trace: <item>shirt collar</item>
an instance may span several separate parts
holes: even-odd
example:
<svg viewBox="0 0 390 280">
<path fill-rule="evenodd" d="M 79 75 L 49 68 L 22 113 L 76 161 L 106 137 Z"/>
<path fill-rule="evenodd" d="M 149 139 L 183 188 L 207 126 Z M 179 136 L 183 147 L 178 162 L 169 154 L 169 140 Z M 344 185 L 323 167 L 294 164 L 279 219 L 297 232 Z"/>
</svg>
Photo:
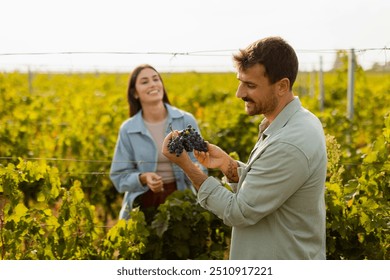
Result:
<svg viewBox="0 0 390 280">
<path fill-rule="evenodd" d="M 264 139 L 269 135 L 277 131 L 286 125 L 288 121 L 291 117 L 293 115 L 301 108 L 301 103 L 299 99 L 299 97 L 294 97 L 294 99 L 283 108 L 283 109 L 277 116 L 272 123 L 269 124 L 268 119 L 264 118 L 260 125 L 260 131 L 261 133 L 262 125 L 265 127 L 262 134 L 263 139 Z"/>
<path fill-rule="evenodd" d="M 268 135 L 263 132 L 268 128 L 268 127 L 270 123 L 269 122 L 267 118 L 264 118 L 260 124 L 259 127 L 259 134 L 258 136 L 259 140 L 264 140 Z"/>
</svg>

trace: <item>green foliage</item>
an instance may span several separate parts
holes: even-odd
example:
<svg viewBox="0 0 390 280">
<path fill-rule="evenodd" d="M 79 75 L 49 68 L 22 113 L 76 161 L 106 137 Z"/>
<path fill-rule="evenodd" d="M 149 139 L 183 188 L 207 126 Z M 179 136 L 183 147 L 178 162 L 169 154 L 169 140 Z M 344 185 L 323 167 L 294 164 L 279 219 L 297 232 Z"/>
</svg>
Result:
<svg viewBox="0 0 390 280">
<path fill-rule="evenodd" d="M 96 208 L 87 200 L 80 181 L 75 181 L 68 190 L 60 186 L 57 169 L 35 162 L 21 161 L 17 166 L 11 163 L 5 167 L 0 165 L 0 240 L 0 259 L 56 260 L 61 259 L 135 259 L 222 259 L 226 250 L 229 230 L 221 221 L 197 205 L 194 194 L 190 192 L 176 192 L 159 208 L 151 226 L 146 224 L 144 214 L 137 209 L 133 210 L 131 217 L 128 221 L 120 220 L 105 233 L 102 222 L 98 218 Z M 30 197 L 25 205 L 26 198 L 20 188 L 23 182 L 29 188 L 42 186 L 37 194 L 37 198 Z"/>
<path fill-rule="evenodd" d="M 114 189 L 108 176 L 109 168 L 120 124 L 129 116 L 126 95 L 128 74 L 33 74 L 32 79 L 21 73 L 0 73 L 0 198 L 0 259 L 139 259 L 150 258 L 169 259 L 173 258 L 214 259 L 225 259 L 229 230 L 215 216 L 199 207 L 190 193 L 175 193 L 157 212 L 152 224 L 146 224 L 143 213 L 135 211 L 128 222 L 117 220 L 122 198 Z M 346 115 L 347 72 L 346 54 L 340 53 L 336 72 L 324 72 L 325 108 L 319 112 L 319 86 L 314 73 L 300 73 L 293 89 L 304 105 L 321 119 L 327 138 L 329 164 L 326 186 L 327 220 L 327 253 L 329 259 L 389 259 L 389 205 L 390 195 L 389 130 L 390 76 L 385 72 L 364 72 L 357 66 L 355 81 L 354 118 L 349 120 Z M 234 73 L 166 73 L 163 77 L 172 104 L 192 113 L 198 120 L 203 137 L 208 141 L 219 146 L 235 157 L 245 161 L 256 141 L 261 116 L 247 117 L 242 100 L 235 98 L 237 79 Z M 210 169 L 210 175 L 221 176 L 218 171 Z"/>
<path fill-rule="evenodd" d="M 34 74 L 30 84 L 27 74 L 11 73 L 0 74 L 0 109 L 0 156 L 8 159 L 0 158 L 0 163 L 17 162 L 17 157 L 41 159 L 46 162 L 52 162 L 60 172 L 60 180 L 64 186 L 71 186 L 73 181 L 78 180 L 82 183 L 82 187 L 91 203 L 104 206 L 104 215 L 116 215 L 119 210 L 111 207 L 118 198 L 116 193 L 112 191 L 112 186 L 109 179 L 105 174 L 108 170 L 120 123 L 127 117 L 127 107 L 122 89 L 126 84 L 126 75 L 119 80 L 117 76 L 107 75 L 79 74 L 72 75 Z M 98 192 L 94 191 L 98 187 Z"/>
<path fill-rule="evenodd" d="M 58 173 L 47 165 L 22 161 L 16 166 L 10 164 L 6 167 L 0 166 L 0 190 L 4 190 L 1 199 L 0 249 L 1 259 L 72 259 L 95 258 L 97 254 L 90 245 L 97 241 L 96 237 L 100 234 L 96 217 L 95 208 L 85 198 L 79 182 L 77 180 L 67 191 L 59 185 Z M 42 186 L 35 201 L 28 200 L 26 205 L 26 200 L 19 188 L 22 183 L 27 183 L 29 187 Z"/>
<path fill-rule="evenodd" d="M 197 204 L 195 195 L 189 190 L 184 191 L 176 191 L 169 197 L 165 203 L 159 206 L 158 211 L 151 224 L 151 237 L 147 251 L 142 258 L 146 259 L 223 259 L 227 246 L 227 237 L 230 237 L 230 228 L 224 225 L 220 219 Z"/>
<path fill-rule="evenodd" d="M 132 217 L 128 221 L 124 220 L 119 220 L 108 232 L 103 242 L 103 245 L 101 251 L 101 255 L 102 259 L 111 260 L 109 259 L 136 260 L 141 259 L 142 254 L 145 252 L 146 245 L 148 242 L 149 231 L 146 226 L 144 214 L 136 208 L 132 212 Z"/>
<path fill-rule="evenodd" d="M 347 183 L 343 183 L 342 175 L 346 170 L 340 162 L 341 155 L 340 146 L 334 137 L 328 137 L 327 141 L 328 147 L 328 168 L 329 178 L 326 184 L 327 190 L 326 194 L 327 214 L 327 254 L 329 259 L 390 259 L 390 239 L 389 235 L 390 215 L 390 140 L 389 134 L 390 124 L 388 115 L 385 120 L 384 133 L 374 142 L 370 151 L 364 158 L 359 168 L 360 178 L 350 179 Z"/>
</svg>

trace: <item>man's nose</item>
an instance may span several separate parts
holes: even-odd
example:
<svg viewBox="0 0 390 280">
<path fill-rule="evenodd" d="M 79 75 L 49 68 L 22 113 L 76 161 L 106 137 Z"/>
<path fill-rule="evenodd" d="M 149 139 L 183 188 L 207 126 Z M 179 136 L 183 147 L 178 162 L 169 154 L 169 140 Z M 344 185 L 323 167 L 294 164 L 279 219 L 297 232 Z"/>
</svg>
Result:
<svg viewBox="0 0 390 280">
<path fill-rule="evenodd" d="M 236 94 L 235 94 L 237 98 L 243 98 L 245 96 L 242 86 L 242 84 L 239 84 L 237 90 L 236 89 Z"/>
</svg>

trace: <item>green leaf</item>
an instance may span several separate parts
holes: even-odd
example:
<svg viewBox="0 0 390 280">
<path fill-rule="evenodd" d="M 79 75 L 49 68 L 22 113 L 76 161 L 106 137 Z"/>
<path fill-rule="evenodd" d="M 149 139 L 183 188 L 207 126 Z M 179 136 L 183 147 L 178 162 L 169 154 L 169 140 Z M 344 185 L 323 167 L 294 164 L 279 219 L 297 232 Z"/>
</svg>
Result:
<svg viewBox="0 0 390 280">
<path fill-rule="evenodd" d="M 14 209 L 14 214 L 13 212 L 12 218 L 15 222 L 19 222 L 22 217 L 25 216 L 28 211 L 28 209 L 23 203 L 19 203 Z"/>
</svg>

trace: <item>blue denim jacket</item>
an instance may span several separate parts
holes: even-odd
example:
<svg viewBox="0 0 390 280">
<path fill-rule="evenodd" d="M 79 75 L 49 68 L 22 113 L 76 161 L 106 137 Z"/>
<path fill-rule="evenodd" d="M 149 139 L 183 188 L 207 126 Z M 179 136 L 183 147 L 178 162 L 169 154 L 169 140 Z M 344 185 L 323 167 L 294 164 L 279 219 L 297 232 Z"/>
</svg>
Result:
<svg viewBox="0 0 390 280">
<path fill-rule="evenodd" d="M 147 186 L 143 186 L 139 180 L 139 174 L 145 172 L 155 172 L 157 167 L 157 150 L 156 145 L 150 133 L 144 123 L 141 110 L 131 118 L 127 119 L 120 127 L 118 138 L 115 149 L 110 172 L 110 178 L 119 193 L 124 193 L 124 196 L 119 217 L 121 219 L 129 219 L 135 198 L 149 190 Z M 193 115 L 166 104 L 165 105 L 168 111 L 168 115 L 166 135 L 170 132 L 170 124 L 174 130 L 181 130 L 186 128 L 189 123 L 194 128 L 199 131 L 198 125 Z M 178 190 L 183 190 L 187 188 L 194 190 L 193 186 L 188 178 L 179 166 L 172 164 L 173 171 L 176 178 L 176 182 Z M 190 153 L 191 160 L 196 161 L 195 157 Z M 200 167 L 206 174 L 208 170 L 201 166 Z"/>
</svg>

